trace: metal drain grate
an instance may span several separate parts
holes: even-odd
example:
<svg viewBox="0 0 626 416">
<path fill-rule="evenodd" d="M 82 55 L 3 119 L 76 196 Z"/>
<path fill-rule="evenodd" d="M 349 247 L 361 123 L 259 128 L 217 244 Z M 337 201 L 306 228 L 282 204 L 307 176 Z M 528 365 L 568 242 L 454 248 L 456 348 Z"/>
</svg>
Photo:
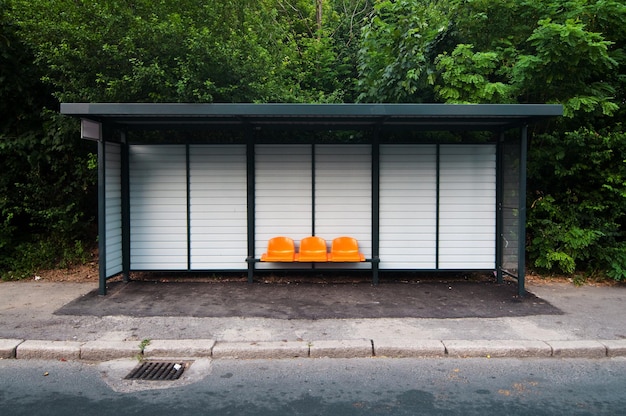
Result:
<svg viewBox="0 0 626 416">
<path fill-rule="evenodd" d="M 169 381 L 176 380 L 180 378 L 186 368 L 188 367 L 189 363 L 183 362 L 167 362 L 147 361 L 140 364 L 127 375 L 124 379 L 131 380 Z"/>
</svg>

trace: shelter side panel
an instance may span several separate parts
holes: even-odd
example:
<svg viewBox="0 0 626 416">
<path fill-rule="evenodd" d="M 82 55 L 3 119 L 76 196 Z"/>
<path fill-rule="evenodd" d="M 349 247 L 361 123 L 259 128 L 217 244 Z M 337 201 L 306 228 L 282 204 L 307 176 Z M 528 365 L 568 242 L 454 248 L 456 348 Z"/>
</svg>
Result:
<svg viewBox="0 0 626 416">
<path fill-rule="evenodd" d="M 247 252 L 247 202 L 246 145 L 195 145 L 190 147 L 190 236 L 191 270 L 240 270 L 246 267 L 245 259 Z"/>
<path fill-rule="evenodd" d="M 129 147 L 130 174 L 130 208 L 131 270 L 186 270 L 188 266 L 187 203 L 187 170 L 186 147 L 182 145 L 133 145 Z"/>
<path fill-rule="evenodd" d="M 107 277 L 115 275 L 121 272 L 123 268 L 122 259 L 122 209 L 121 164 L 121 145 L 113 143 L 105 143 L 105 199 L 104 203 L 105 207 L 105 253 L 106 257 L 105 268 Z"/>
<path fill-rule="evenodd" d="M 342 236 L 351 236 L 358 240 L 360 250 L 368 259 L 372 254 L 372 151 L 371 145 L 315 145 L 315 164 L 315 235 L 325 238 L 329 246 L 334 238 Z M 332 264 L 320 264 L 315 268 L 360 268 L 369 269 L 372 264 L 346 264 L 334 263 Z"/>
<path fill-rule="evenodd" d="M 268 239 L 277 236 L 284 236 L 292 238 L 298 247 L 300 239 L 312 235 L 312 145 L 255 145 L 255 251 L 258 257 L 266 251 Z M 255 267 L 259 269 L 302 268 L 303 264 L 274 263 L 268 264 L 260 263 Z"/>
<path fill-rule="evenodd" d="M 439 250 L 439 269 L 495 269 L 496 187 L 496 145 L 442 145 L 440 151 Z"/>
<path fill-rule="evenodd" d="M 437 153 L 435 145 L 381 145 L 380 152 L 380 269 L 436 269 L 437 219 Z"/>
<path fill-rule="evenodd" d="M 500 242 L 503 256 L 502 268 L 510 273 L 518 275 L 519 248 L 523 246 L 520 240 L 520 220 L 519 216 L 520 198 L 519 190 L 520 186 L 520 164 L 521 158 L 520 139 L 516 140 L 505 140 L 503 144 L 503 154 L 502 169 L 501 173 L 504 185 L 502 199 L 503 204 L 502 211 L 503 228 Z"/>
</svg>

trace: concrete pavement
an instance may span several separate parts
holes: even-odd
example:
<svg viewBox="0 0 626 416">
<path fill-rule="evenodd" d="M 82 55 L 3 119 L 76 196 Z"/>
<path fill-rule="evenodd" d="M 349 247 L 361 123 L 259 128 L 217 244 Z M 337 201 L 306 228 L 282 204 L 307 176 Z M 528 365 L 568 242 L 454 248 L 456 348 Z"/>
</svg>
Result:
<svg viewBox="0 0 626 416">
<path fill-rule="evenodd" d="M 121 358 L 150 358 L 277 359 L 297 357 L 389 357 L 393 358 L 408 357 L 520 357 L 589 358 L 626 357 L 626 321 L 623 317 L 626 304 L 626 287 L 583 286 L 579 287 L 565 283 L 544 283 L 527 285 L 528 290 L 544 301 L 559 309 L 562 314 L 445 319 L 403 318 L 331 319 L 276 319 L 240 316 L 226 317 L 153 316 L 139 317 L 112 314 L 104 316 L 58 315 L 54 311 L 97 288 L 95 283 L 55 283 L 31 282 L 0 282 L 0 358 L 103 361 Z"/>
</svg>

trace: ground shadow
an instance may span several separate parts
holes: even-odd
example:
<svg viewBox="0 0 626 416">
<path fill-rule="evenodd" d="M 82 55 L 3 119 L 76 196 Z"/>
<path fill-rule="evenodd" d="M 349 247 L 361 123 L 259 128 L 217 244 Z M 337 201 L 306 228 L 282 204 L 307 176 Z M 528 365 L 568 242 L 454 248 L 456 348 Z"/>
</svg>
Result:
<svg viewBox="0 0 626 416">
<path fill-rule="evenodd" d="M 276 283 L 229 281 L 198 282 L 190 281 L 138 281 L 110 283 L 107 296 L 99 296 L 97 290 L 72 301 L 54 313 L 61 315 L 86 315 L 97 316 L 120 315 L 137 317 L 158 316 L 221 317 L 256 317 L 280 319 L 347 319 L 370 318 L 491 318 L 552 314 L 556 315 L 563 314 L 558 308 L 530 293 L 521 298 L 517 296 L 517 285 L 513 282 L 498 283 L 494 281 L 452 280 L 401 280 L 393 279 L 376 286 L 366 282 L 326 283 L 294 282 Z"/>
</svg>

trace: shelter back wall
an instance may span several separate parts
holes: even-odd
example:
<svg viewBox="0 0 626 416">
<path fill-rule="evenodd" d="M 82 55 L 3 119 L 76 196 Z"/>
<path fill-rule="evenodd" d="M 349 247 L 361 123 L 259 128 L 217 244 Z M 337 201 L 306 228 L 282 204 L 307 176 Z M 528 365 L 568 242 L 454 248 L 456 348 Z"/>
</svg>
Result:
<svg viewBox="0 0 626 416">
<path fill-rule="evenodd" d="M 247 169 L 245 145 L 129 145 L 130 241 L 130 270 L 245 270 L 247 251 Z M 496 180 L 496 145 L 420 145 L 380 145 L 379 253 L 381 269 L 495 269 Z M 255 145 L 255 240 L 254 244 L 257 258 L 265 250 L 268 239 L 279 234 L 297 240 L 314 233 L 329 240 L 342 234 L 357 237 L 365 256 L 372 257 L 372 145 L 302 145 Z M 107 236 L 116 236 L 107 241 L 107 273 L 119 272 L 121 264 L 120 247 L 121 212 L 119 145 L 109 144 L 105 153 L 107 200 Z M 293 265 L 259 264 L 258 268 L 294 267 Z M 370 263 L 357 265 L 369 269 Z"/>
</svg>

